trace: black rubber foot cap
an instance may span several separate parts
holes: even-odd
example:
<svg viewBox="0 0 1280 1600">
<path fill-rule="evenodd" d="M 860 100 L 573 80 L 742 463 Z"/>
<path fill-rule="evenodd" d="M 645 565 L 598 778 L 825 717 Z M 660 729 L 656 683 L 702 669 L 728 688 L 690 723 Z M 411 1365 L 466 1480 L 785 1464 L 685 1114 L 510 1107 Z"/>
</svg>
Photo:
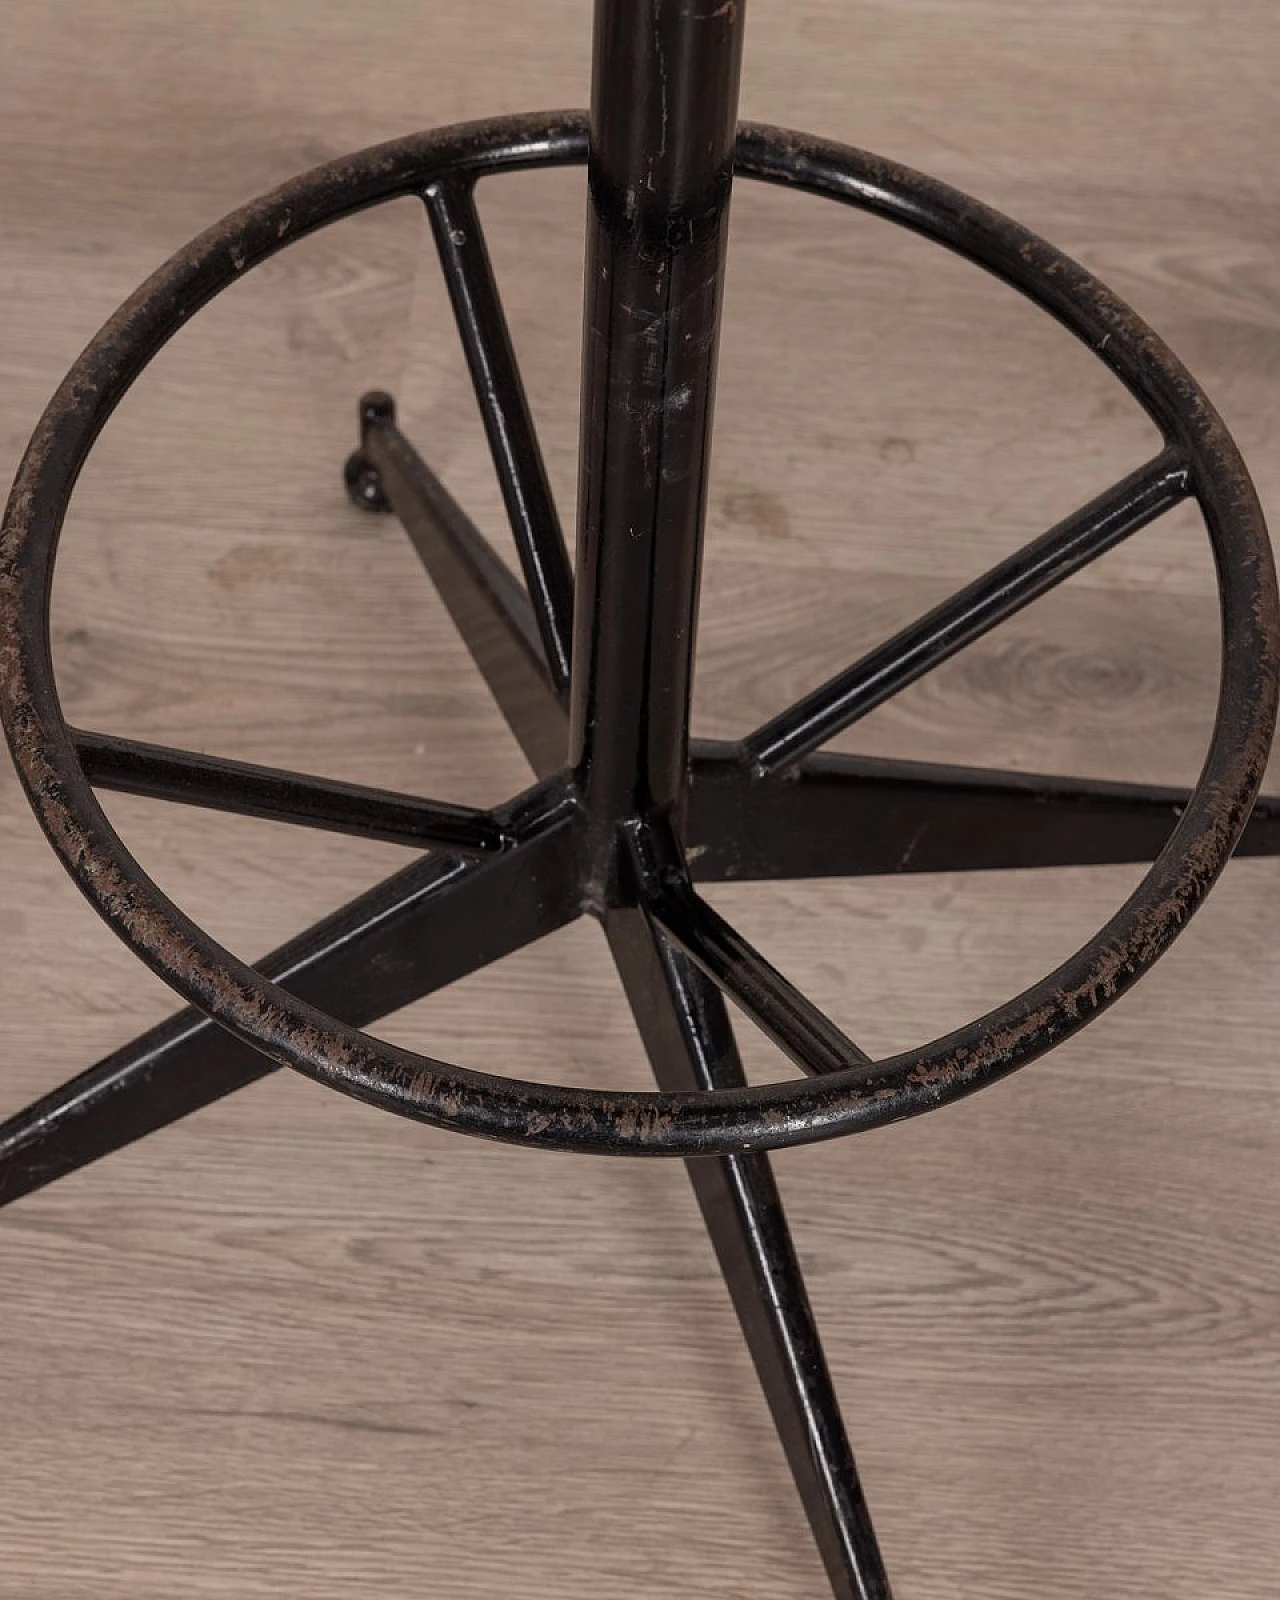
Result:
<svg viewBox="0 0 1280 1600">
<path fill-rule="evenodd" d="M 344 478 L 348 494 L 355 505 L 361 509 L 370 512 L 390 512 L 392 508 L 376 471 L 363 454 L 357 451 L 348 458 L 344 470 Z"/>
</svg>

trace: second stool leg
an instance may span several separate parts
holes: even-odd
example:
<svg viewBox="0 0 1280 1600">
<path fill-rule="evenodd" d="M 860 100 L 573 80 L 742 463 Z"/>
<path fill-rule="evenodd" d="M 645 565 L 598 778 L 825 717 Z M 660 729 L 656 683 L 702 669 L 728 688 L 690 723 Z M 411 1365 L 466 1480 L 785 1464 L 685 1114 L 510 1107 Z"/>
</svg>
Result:
<svg viewBox="0 0 1280 1600">
<path fill-rule="evenodd" d="M 686 1166 L 742 1330 L 837 1600 L 890 1600 L 891 1593 L 769 1157 L 762 1153 L 689 1159 Z M 611 948 L 658 1083 L 666 1090 L 723 1088 L 746 1082 L 723 997 L 680 952 L 670 949 L 651 933 L 640 912 L 630 909 L 613 912 L 605 922 Z"/>
</svg>

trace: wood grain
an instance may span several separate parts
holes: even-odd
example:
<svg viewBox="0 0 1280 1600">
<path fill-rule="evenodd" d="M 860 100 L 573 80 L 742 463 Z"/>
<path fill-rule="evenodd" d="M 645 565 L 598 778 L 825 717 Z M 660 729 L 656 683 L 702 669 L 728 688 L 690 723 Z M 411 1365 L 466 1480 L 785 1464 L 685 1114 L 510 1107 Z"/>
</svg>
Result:
<svg viewBox="0 0 1280 1600">
<path fill-rule="evenodd" d="M 680 1170 L 509 1152 L 410 1127 L 283 1074 L 0 1214 L 0 1594 L 22 1600 L 485 1595 L 760 1597 L 819 1595 L 822 1575 Z M 1277 862 L 1234 865 L 1184 939 L 1127 1001 L 1035 1069 L 942 1115 L 777 1163 L 891 1571 L 903 1600 L 1271 1597 L 1280 1556 L 1280 1357 Z M 348 509 L 338 478 L 364 387 L 397 390 L 407 430 L 497 543 L 502 516 L 422 215 L 406 202 L 337 226 L 255 272 L 173 342 L 110 425 L 75 497 L 55 590 L 56 662 L 72 717 L 107 730 L 486 804 L 522 786 L 526 774 L 398 531 Z M 1152 434 L 1101 367 L 1013 295 L 914 238 L 798 196 L 742 188 L 736 193 L 697 689 L 698 732 L 739 733 L 1134 466 Z M 1023 0 L 752 0 L 743 112 L 875 148 L 973 190 L 1084 260 L 1153 322 L 1198 374 L 1245 448 L 1267 507 L 1280 515 L 1280 278 L 1274 77 L 1280 15 L 1266 0 L 1090 0 L 1051 11 Z M 95 327 L 156 263 L 219 213 L 319 159 L 424 125 L 586 99 L 588 4 L 389 0 L 372 13 L 331 0 L 9 0 L 0 27 L 0 457 L 11 468 L 46 396 Z M 842 742 L 869 752 L 1165 781 L 1193 777 L 1212 716 L 1218 646 L 1211 566 L 1194 512 L 1171 516 L 873 715 Z M 715 901 L 873 1052 L 904 1047 L 981 1011 L 1055 964 L 1117 905 L 1137 875 L 1124 868 L 722 889 Z M 87 911 L 42 842 L 6 764 L 0 774 L 0 1115 L 10 1112 L 165 1014 L 172 998 Z M 571 1082 L 645 1086 L 647 1071 L 596 928 L 581 924 L 381 1024 L 384 1036 L 475 1064 Z M 390 848 L 116 797 L 110 812 L 148 870 L 236 951 L 253 957 L 404 860 Z M 482 210 L 565 523 L 574 509 L 583 178 L 563 172 L 493 184 Z M 752 1076 L 779 1072 L 769 1045 L 742 1029 Z"/>
</svg>

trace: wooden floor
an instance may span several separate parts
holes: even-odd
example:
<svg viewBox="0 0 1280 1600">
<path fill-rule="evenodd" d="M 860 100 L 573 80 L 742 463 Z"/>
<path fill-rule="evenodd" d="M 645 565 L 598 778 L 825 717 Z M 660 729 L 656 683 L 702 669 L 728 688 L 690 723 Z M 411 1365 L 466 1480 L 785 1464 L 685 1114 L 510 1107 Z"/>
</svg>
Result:
<svg viewBox="0 0 1280 1600">
<path fill-rule="evenodd" d="M 6 1600 L 677 1596 L 780 1600 L 823 1593 L 823 1577 L 679 1166 L 534 1156 L 410 1127 L 283 1073 L 0 1214 L 0 1593 Z M 1179 945 L 1123 1005 L 1019 1078 L 938 1116 L 776 1162 L 890 1567 L 903 1600 L 1264 1599 L 1280 1564 L 1279 862 L 1235 864 Z M 526 775 L 397 527 L 350 510 L 338 479 L 363 388 L 395 389 L 408 431 L 496 540 L 502 517 L 421 215 L 408 201 L 330 230 L 253 274 L 174 341 L 110 425 L 76 495 L 57 584 L 55 652 L 67 708 L 79 724 L 485 804 L 521 787 Z M 724 736 L 746 728 L 1142 460 L 1150 431 L 1099 365 L 1007 292 L 915 239 L 790 194 L 737 191 L 697 683 L 697 731 Z M 1132 301 L 1191 364 L 1237 434 L 1273 520 L 1280 519 L 1280 12 L 1271 0 L 1092 0 L 1054 9 L 1027 0 L 751 0 L 743 113 L 868 145 L 969 188 L 1054 239 Z M 210 219 L 317 160 L 427 124 L 586 99 L 586 1 L 7 0 L 0 22 L 0 457 L 7 473 L 61 371 L 134 283 Z M 849 749 L 1163 782 L 1194 776 L 1213 710 L 1217 649 L 1212 571 L 1195 515 L 1170 517 L 869 718 Z M 1046 972 L 1120 903 L 1137 871 L 1101 869 L 739 888 L 714 898 L 874 1052 L 924 1041 Z M 173 999 L 91 915 L 42 842 L 7 765 L 0 777 L 0 1117 L 165 1015 Z M 385 1036 L 474 1064 L 571 1082 L 644 1086 L 647 1072 L 596 927 L 585 923 L 383 1024 Z M 250 958 L 404 861 L 395 849 L 121 799 L 110 806 L 128 842 L 179 903 Z M 485 215 L 557 493 L 572 519 L 584 193 L 580 174 L 509 179 L 485 192 Z M 745 1038 L 753 1074 L 779 1071 L 766 1045 Z"/>
</svg>

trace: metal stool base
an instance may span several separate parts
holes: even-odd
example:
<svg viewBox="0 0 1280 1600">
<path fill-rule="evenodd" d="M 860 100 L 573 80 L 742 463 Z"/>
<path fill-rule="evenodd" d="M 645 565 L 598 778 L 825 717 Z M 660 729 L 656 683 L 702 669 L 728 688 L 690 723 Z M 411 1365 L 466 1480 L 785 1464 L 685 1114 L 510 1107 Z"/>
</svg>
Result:
<svg viewBox="0 0 1280 1600">
<path fill-rule="evenodd" d="M 582 157 L 585 124 L 526 122 L 511 135 L 498 123 L 458 145 L 474 165 L 423 188 L 526 570 L 519 584 L 398 428 L 390 397 L 371 393 L 360 402 L 360 446 L 345 465 L 346 488 L 359 508 L 398 515 L 540 782 L 526 795 L 489 813 L 76 731 L 73 755 L 91 784 L 434 848 L 260 962 L 255 972 L 345 1024 L 361 1028 L 588 912 L 600 918 L 661 1091 L 723 1098 L 747 1090 L 721 989 L 728 989 L 807 1069 L 837 1080 L 864 1057 L 680 886 L 689 882 L 1020 868 L 1156 860 L 1188 808 L 1212 803 L 1193 790 L 1033 776 L 822 753 L 818 747 L 843 726 L 1191 492 L 1212 496 L 1211 482 L 1192 482 L 1208 436 L 1171 419 L 1163 455 L 739 745 L 688 740 L 687 696 L 676 696 L 670 743 L 624 773 L 636 794 L 610 792 L 609 739 L 584 712 L 571 657 L 597 637 L 601 612 L 578 596 L 576 642 L 569 646 L 574 594 L 471 199 L 471 183 L 491 165 Z M 838 1600 L 887 1600 L 890 1591 L 764 1144 L 791 1140 L 764 1123 L 767 1133 L 736 1148 L 727 1132 L 683 1148 L 691 1180 L 819 1548 Z M 0 1204 L 14 1200 L 296 1059 L 252 1049 L 249 1026 L 184 1010 L 0 1126 Z M 213 252 L 184 262 L 131 308 L 140 349 L 123 386 L 168 335 L 160 294 L 189 293 L 197 310 L 226 267 Z M 1247 721 L 1244 695 L 1234 712 L 1251 733 L 1224 790 L 1218 854 L 1224 860 L 1266 753 L 1267 707 Z M 312 183 L 313 225 L 411 187 L 413 150 L 404 142 L 358 172 L 369 193 L 335 201 Z M 825 146 L 751 129 L 739 146 L 770 181 L 795 181 L 823 161 Z M 63 790 L 31 776 L 42 753 L 28 707 L 10 687 L 10 735 L 34 801 L 56 844 Z M 1246 855 L 1280 852 L 1280 797 L 1260 801 L 1239 842 Z M 244 215 L 259 258 L 278 248 L 277 219 L 295 216 L 284 190 L 269 209 Z M 649 679 L 638 697 L 617 683 L 621 719 L 643 728 L 658 698 Z M 966 227 L 999 226 L 977 207 L 957 221 L 953 248 L 967 248 Z M 1047 1011 L 1043 1037 L 1003 1068 L 1008 1071 L 1064 1034 Z M 1174 917 L 1189 915 L 1222 861 L 1214 858 Z M 1258 701 L 1274 690 L 1274 659 L 1259 649 Z M 673 617 L 696 599 L 696 576 L 685 571 Z M 679 687 L 693 656 L 686 640 L 685 659 L 660 663 Z M 886 210 L 909 203 L 889 191 L 903 177 L 885 164 Z M 112 390 L 119 345 L 98 344 Z M 17 520 L 37 496 L 19 484 Z M 134 907 L 99 906 L 120 925 Z M 615 587 L 613 621 L 630 626 Z M 714 12 L 722 27 L 733 26 L 733 5 Z M 1067 284 L 1060 316 L 1070 322 L 1073 291 Z M 793 1143 L 816 1134 L 797 1119 Z M 691 519 L 694 566 L 701 523 Z M 411 172 L 397 190 L 396 160 Z M 1173 936 L 1157 928 L 1155 954 Z"/>
</svg>

